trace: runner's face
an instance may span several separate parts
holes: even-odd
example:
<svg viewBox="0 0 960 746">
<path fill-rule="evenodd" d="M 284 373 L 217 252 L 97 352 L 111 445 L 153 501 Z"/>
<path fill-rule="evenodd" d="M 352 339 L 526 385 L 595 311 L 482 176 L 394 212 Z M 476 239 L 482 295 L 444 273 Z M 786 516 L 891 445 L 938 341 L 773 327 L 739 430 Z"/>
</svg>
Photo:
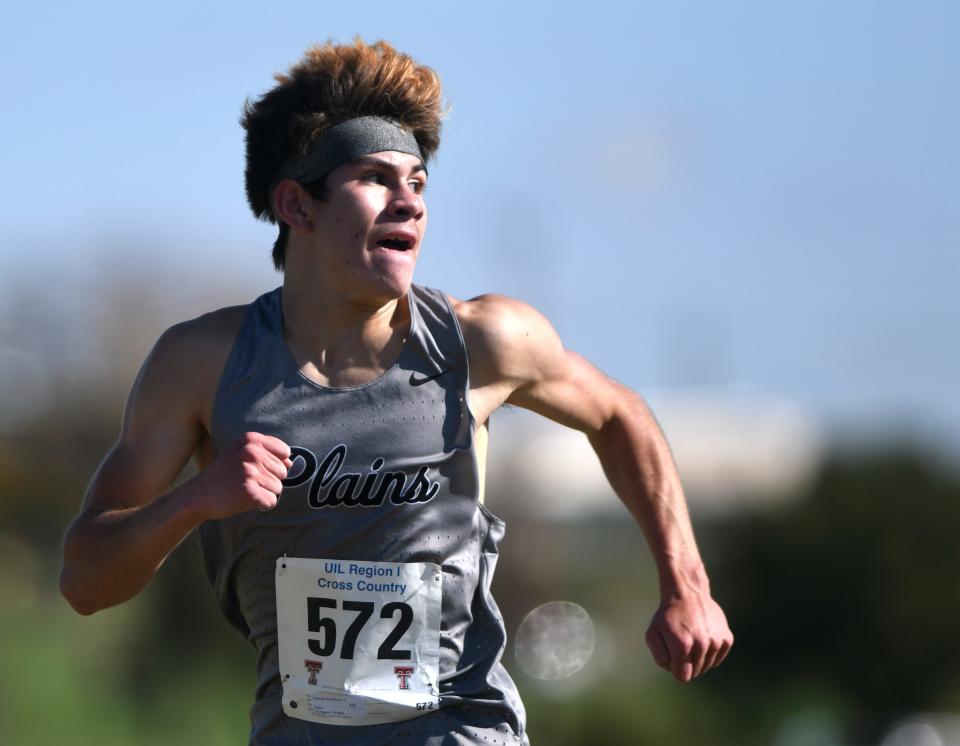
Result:
<svg viewBox="0 0 960 746">
<path fill-rule="evenodd" d="M 313 216 L 315 243 L 324 271 L 337 288 L 357 297 L 376 302 L 400 298 L 409 289 L 428 217 L 423 196 L 427 176 L 421 160 L 415 156 L 394 151 L 383 151 L 359 158 L 334 170 L 326 179 L 326 200 L 315 202 Z"/>
</svg>

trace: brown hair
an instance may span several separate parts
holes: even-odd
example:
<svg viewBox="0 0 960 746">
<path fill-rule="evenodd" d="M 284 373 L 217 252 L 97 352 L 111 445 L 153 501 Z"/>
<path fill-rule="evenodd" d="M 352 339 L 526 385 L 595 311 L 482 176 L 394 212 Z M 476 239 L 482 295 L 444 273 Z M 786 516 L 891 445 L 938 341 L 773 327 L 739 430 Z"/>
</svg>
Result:
<svg viewBox="0 0 960 746">
<path fill-rule="evenodd" d="M 414 135 L 425 160 L 431 159 L 439 146 L 442 111 L 440 80 L 435 71 L 416 62 L 383 40 L 368 46 L 358 37 L 352 45 L 336 45 L 331 42 L 309 48 L 301 59 L 284 74 L 275 75 L 277 85 L 257 100 L 245 102 L 241 122 L 246 132 L 246 193 L 250 207 L 257 218 L 275 223 L 268 193 L 270 182 L 280 165 L 293 153 L 305 154 L 312 143 L 331 127 L 343 121 L 364 115 L 377 115 L 394 119 Z M 273 249 L 273 262 L 278 271 L 282 270 L 289 227 L 281 221 L 279 234 Z M 305 185 L 312 195 L 322 199 L 323 183 Z"/>
</svg>

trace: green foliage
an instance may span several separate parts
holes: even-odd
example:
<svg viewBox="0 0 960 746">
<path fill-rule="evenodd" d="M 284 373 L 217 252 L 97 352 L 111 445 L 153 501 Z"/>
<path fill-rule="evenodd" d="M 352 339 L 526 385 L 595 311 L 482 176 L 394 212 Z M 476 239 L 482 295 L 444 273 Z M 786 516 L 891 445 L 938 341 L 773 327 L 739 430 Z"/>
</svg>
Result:
<svg viewBox="0 0 960 746">
<path fill-rule="evenodd" d="M 22 746 L 132 744 L 151 746 L 174 743 L 200 743 L 227 746 L 246 742 L 246 707 L 250 696 L 249 679 L 227 676 L 223 667 L 209 657 L 168 662 L 163 679 L 148 692 L 130 684 L 127 672 L 137 661 L 129 654 L 131 635 L 149 612 L 149 604 L 136 602 L 93 618 L 80 618 L 67 609 L 63 602 L 49 595 L 40 599 L 36 607 L 0 616 L 6 634 L 0 641 L 0 743 Z"/>
<path fill-rule="evenodd" d="M 752 516 L 722 528 L 729 550 L 727 561 L 715 568 L 715 584 L 725 589 L 724 601 L 738 641 L 725 673 L 728 685 L 771 707 L 778 691 L 794 688 L 797 681 L 816 682 L 815 690 L 834 692 L 832 705 L 841 711 L 854 739 L 872 738 L 900 714 L 939 708 L 949 702 L 948 690 L 956 691 L 960 662 L 960 646 L 953 644 L 960 621 L 960 587 L 955 578 L 960 559 L 956 530 L 960 523 L 960 485 L 913 454 L 892 452 L 854 459 L 837 459 L 829 463 L 807 499 L 780 513 Z"/>
</svg>

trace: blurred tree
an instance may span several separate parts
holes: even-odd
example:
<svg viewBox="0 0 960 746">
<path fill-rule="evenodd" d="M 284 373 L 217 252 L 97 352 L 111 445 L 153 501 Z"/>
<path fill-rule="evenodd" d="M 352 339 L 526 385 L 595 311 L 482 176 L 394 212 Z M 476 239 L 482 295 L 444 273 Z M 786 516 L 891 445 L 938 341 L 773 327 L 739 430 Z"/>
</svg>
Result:
<svg viewBox="0 0 960 746">
<path fill-rule="evenodd" d="M 914 452 L 900 450 L 852 458 L 835 458 L 825 467 L 809 498 L 780 513 L 748 516 L 720 530 L 728 550 L 726 561 L 715 567 L 715 582 L 725 588 L 724 600 L 738 641 L 724 673 L 712 682 L 751 707 L 777 700 L 783 692 L 809 686 L 811 698 L 841 711 L 855 742 L 872 741 L 892 720 L 911 711 L 956 708 L 960 681 L 960 645 L 956 645 L 956 631 L 960 625 L 960 584 L 956 580 L 960 557 L 957 529 L 960 524 L 960 484 Z M 801 708 L 794 695 L 788 707 Z"/>
</svg>

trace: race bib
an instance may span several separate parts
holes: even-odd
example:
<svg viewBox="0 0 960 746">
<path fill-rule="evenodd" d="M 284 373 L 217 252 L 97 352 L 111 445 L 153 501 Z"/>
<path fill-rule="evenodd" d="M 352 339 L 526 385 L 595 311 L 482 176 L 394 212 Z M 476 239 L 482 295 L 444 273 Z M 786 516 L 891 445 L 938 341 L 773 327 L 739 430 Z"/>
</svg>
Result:
<svg viewBox="0 0 960 746">
<path fill-rule="evenodd" d="M 365 725 L 402 721 L 436 710 L 439 705 L 438 674 L 442 576 L 440 566 L 432 563 L 392 563 L 279 557 L 276 563 L 276 583 L 279 668 L 283 687 L 283 710 L 288 716 L 321 723 L 341 725 Z"/>
</svg>

